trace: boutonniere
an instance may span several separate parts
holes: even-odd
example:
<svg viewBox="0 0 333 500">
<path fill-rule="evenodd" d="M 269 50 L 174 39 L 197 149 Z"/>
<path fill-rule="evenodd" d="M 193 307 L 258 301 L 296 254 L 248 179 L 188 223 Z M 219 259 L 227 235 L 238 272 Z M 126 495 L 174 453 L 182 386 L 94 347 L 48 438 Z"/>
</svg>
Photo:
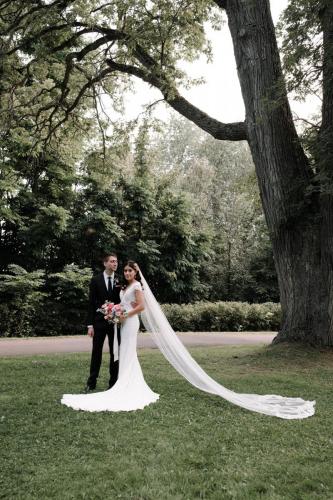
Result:
<svg viewBox="0 0 333 500">
<path fill-rule="evenodd" d="M 118 277 L 115 277 L 114 280 L 114 286 L 117 288 L 121 287 L 120 286 L 120 282 Z"/>
</svg>

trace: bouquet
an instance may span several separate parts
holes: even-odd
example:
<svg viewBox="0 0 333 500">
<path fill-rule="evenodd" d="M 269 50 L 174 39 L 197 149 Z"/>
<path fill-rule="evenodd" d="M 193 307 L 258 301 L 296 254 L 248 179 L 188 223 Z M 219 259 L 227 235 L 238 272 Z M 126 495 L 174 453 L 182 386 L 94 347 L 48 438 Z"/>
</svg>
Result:
<svg viewBox="0 0 333 500">
<path fill-rule="evenodd" d="M 106 301 L 101 307 L 97 309 L 97 312 L 101 312 L 104 316 L 104 319 L 110 323 L 114 323 L 116 324 L 120 322 L 120 316 L 125 313 L 126 313 L 126 311 L 121 304 L 115 304 L 108 301 Z"/>
</svg>

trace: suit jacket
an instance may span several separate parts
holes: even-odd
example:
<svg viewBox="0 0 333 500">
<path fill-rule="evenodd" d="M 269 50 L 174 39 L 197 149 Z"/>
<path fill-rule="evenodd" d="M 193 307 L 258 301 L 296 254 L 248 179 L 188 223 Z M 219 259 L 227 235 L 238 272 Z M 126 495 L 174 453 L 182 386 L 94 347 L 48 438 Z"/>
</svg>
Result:
<svg viewBox="0 0 333 500">
<path fill-rule="evenodd" d="M 112 290 L 108 292 L 105 282 L 103 273 L 93 276 L 90 283 L 89 292 L 89 296 L 87 320 L 87 325 L 93 325 L 94 327 L 106 329 L 110 326 L 104 318 L 103 314 L 97 311 L 107 300 L 116 304 L 120 303 L 120 294 L 121 286 L 119 282 L 119 278 L 115 273 L 114 278 L 114 285 Z"/>
</svg>

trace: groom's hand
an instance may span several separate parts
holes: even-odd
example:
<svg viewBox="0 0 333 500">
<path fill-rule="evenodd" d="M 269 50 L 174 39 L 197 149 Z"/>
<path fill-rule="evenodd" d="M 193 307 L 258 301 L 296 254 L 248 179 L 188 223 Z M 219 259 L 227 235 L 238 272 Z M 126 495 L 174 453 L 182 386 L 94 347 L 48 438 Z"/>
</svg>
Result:
<svg viewBox="0 0 333 500">
<path fill-rule="evenodd" d="M 88 326 L 88 330 L 87 333 L 89 337 L 93 337 L 94 335 L 94 329 L 91 325 L 89 328 Z"/>
</svg>

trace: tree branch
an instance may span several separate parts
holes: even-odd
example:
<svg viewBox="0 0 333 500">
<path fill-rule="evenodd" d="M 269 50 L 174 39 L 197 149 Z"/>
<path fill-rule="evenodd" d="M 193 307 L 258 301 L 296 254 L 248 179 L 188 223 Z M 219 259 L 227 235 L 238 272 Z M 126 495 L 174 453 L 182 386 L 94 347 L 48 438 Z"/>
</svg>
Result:
<svg viewBox="0 0 333 500">
<path fill-rule="evenodd" d="M 247 131 L 245 122 L 238 122 L 226 124 L 214 119 L 181 96 L 174 84 L 173 78 L 164 73 L 160 66 L 150 54 L 138 43 L 131 47 L 131 55 L 143 66 L 137 66 L 130 64 L 119 63 L 110 58 L 106 60 L 108 67 L 82 87 L 77 97 L 71 106 L 64 105 L 69 92 L 68 86 L 71 73 L 75 67 L 74 60 L 81 61 L 88 54 L 110 41 L 121 40 L 126 45 L 128 40 L 133 43 L 131 37 L 124 32 L 103 26 L 73 21 L 69 26 L 80 29 L 57 47 L 51 48 L 51 52 L 62 50 L 73 42 L 76 38 L 89 32 L 101 33 L 100 37 L 88 44 L 80 50 L 67 54 L 65 74 L 63 80 L 56 85 L 60 89 L 61 93 L 58 99 L 40 109 L 41 112 L 54 107 L 49 118 L 49 137 L 68 117 L 69 112 L 73 110 L 90 85 L 95 83 L 111 72 L 116 71 L 135 76 L 148 83 L 161 91 L 165 101 L 174 109 L 182 115 L 190 120 L 215 138 L 221 140 L 230 140 L 234 141 L 247 140 Z M 61 108 L 65 108 L 65 118 L 54 127 L 52 123 L 56 112 Z M 61 0 L 54 0 L 52 6 L 56 4 Z M 68 4 L 72 0 L 62 0 Z M 41 32 L 45 34 L 46 28 Z"/>
<path fill-rule="evenodd" d="M 97 75 L 86 82 L 79 91 L 77 95 L 70 105 L 65 109 L 65 114 L 63 118 L 56 123 L 56 124 L 52 126 L 52 119 L 49 124 L 48 133 L 45 142 L 47 142 L 52 137 L 54 133 L 62 124 L 66 122 L 70 114 L 77 106 L 87 90 L 100 81 L 105 77 L 110 74 L 115 70 L 109 67 L 103 70 Z"/>
<path fill-rule="evenodd" d="M 145 71 L 145 70 L 135 66 L 118 63 L 111 59 L 107 59 L 106 62 L 113 70 L 135 76 L 148 83 L 161 91 L 165 100 L 171 107 L 217 139 L 222 140 L 230 140 L 232 141 L 247 140 L 247 135 L 245 122 L 238 122 L 225 124 L 211 117 L 182 97 L 176 89 L 164 78 Z"/>
<path fill-rule="evenodd" d="M 92 14 L 97 12 L 105 8 L 106 7 L 114 5 L 114 2 L 109 2 L 107 3 L 102 5 L 92 10 L 91 11 L 90 13 Z"/>
<path fill-rule="evenodd" d="M 219 8 L 220 6 L 220 8 L 225 10 L 227 7 L 227 0 L 214 0 L 214 2 Z"/>
<path fill-rule="evenodd" d="M 60 30 L 61 31 L 69 27 L 67 23 L 66 24 L 49 26 L 30 37 L 24 39 L 23 42 L 13 47 L 9 50 L 0 54 L 10 55 L 23 48 L 30 44 L 30 43 L 35 42 L 36 38 L 41 38 L 46 35 L 48 35 L 53 32 Z M 92 32 L 86 28 L 82 30 L 73 34 L 73 36 L 66 40 L 61 44 L 53 48 L 53 52 L 59 51 L 75 42 L 77 38 L 84 34 Z"/>
<path fill-rule="evenodd" d="M 13 20 L 6 30 L 0 33 L 2 36 L 10 33 L 10 32 L 18 30 L 21 22 L 27 18 L 32 15 L 36 15 L 38 11 L 51 9 L 54 7 L 61 9 L 65 9 L 69 4 L 73 2 L 73 0 L 54 0 L 54 2 L 49 4 L 43 4 L 40 2 L 29 10 L 22 13 L 25 8 L 18 9 L 19 14 Z M 24 3 L 23 6 L 24 7 Z"/>
</svg>

